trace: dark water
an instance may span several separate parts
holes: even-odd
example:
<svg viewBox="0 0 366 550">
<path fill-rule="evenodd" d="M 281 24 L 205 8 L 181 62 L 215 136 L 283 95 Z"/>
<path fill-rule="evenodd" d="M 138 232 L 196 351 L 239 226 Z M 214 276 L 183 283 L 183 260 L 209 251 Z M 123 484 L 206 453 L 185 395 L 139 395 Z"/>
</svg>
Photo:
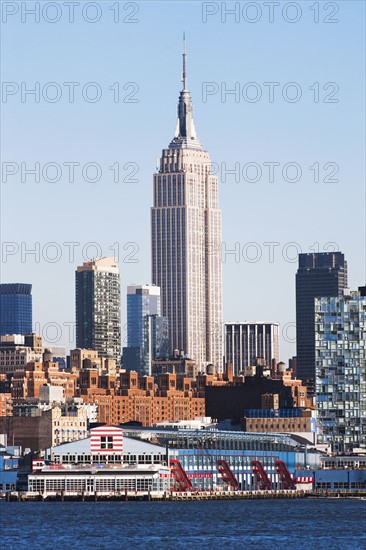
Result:
<svg viewBox="0 0 366 550">
<path fill-rule="evenodd" d="M 83 549 L 158 548 L 177 549 L 192 546 L 202 549 L 230 548 L 257 549 L 299 549 L 366 550 L 366 501 L 337 499 L 317 500 L 250 501 L 178 502 L 59 503 L 12 503 L 0 502 L 1 531 L 0 544 L 1 549 L 17 548 L 38 549 Z"/>
</svg>

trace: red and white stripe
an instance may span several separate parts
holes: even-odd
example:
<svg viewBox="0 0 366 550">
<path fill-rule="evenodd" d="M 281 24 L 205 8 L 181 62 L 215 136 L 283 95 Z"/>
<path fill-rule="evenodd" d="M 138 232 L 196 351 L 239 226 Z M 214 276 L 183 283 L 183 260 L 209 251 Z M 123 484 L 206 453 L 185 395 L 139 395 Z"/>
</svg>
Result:
<svg viewBox="0 0 366 550">
<path fill-rule="evenodd" d="M 106 425 L 91 429 L 91 433 L 90 444 L 91 454 L 106 454 L 104 455 L 112 454 L 123 454 L 123 440 L 122 429 L 115 427 Z M 113 437 L 113 448 L 111 449 L 101 448 L 101 437 Z"/>
<path fill-rule="evenodd" d="M 295 482 L 296 483 L 313 483 L 314 481 L 314 477 L 296 477 Z"/>
</svg>

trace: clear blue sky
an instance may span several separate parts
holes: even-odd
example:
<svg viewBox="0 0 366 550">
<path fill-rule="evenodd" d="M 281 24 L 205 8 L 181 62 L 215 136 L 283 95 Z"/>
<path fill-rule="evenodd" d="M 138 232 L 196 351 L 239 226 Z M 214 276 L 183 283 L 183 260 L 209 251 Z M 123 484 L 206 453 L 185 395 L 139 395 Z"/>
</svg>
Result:
<svg viewBox="0 0 366 550">
<path fill-rule="evenodd" d="M 364 102 L 364 2 L 319 2 L 319 23 L 315 23 L 314 2 L 297 1 L 301 14 L 293 8 L 283 14 L 284 2 L 274 9 L 274 21 L 270 23 L 268 9 L 262 1 L 243 13 L 246 3 L 241 1 L 238 22 L 230 14 L 223 23 L 220 2 L 137 2 L 139 10 L 134 14 L 134 3 L 120 2 L 120 23 L 114 23 L 116 2 L 102 1 L 87 9 L 86 18 L 101 17 L 94 25 L 81 16 L 85 1 L 75 8 L 74 23 L 69 22 L 69 8 L 62 3 L 42 14 L 46 2 L 40 2 L 40 23 L 21 11 L 21 2 L 1 2 L 6 22 L 2 24 L 2 81 L 15 83 L 20 92 L 2 98 L 2 162 L 15 162 L 20 171 L 2 182 L 2 242 L 14 242 L 20 251 L 1 259 L 1 281 L 33 283 L 34 324 L 52 343 L 72 348 L 66 324 L 74 322 L 74 270 L 83 261 L 82 248 L 86 243 L 97 242 L 104 256 L 113 254 L 109 247 L 119 242 L 123 321 L 125 325 L 125 294 L 128 283 L 150 282 L 150 207 L 152 203 L 152 177 L 158 156 L 174 135 L 176 108 L 180 87 L 182 30 L 186 31 L 188 54 L 188 79 L 193 101 L 197 134 L 213 161 L 230 169 L 238 162 L 241 171 L 250 162 L 262 168 L 262 176 L 256 183 L 228 176 L 220 185 L 220 203 L 223 214 L 223 236 L 227 249 L 239 248 L 241 256 L 228 255 L 224 264 L 224 319 L 280 321 L 282 327 L 290 326 L 287 338 L 294 341 L 296 260 L 296 249 L 322 251 L 326 243 L 335 242 L 347 256 L 351 289 L 365 283 Z M 61 179 L 54 183 L 25 174 L 21 181 L 21 162 L 30 167 L 39 161 L 41 168 L 53 161 L 62 167 Z M 85 182 L 80 168 L 89 162 L 97 163 L 103 171 L 99 182 Z M 289 162 L 297 163 L 303 172 L 299 182 L 284 181 L 281 168 Z M 84 100 L 80 89 L 95 81 L 103 94 L 95 104 Z M 138 165 L 137 182 L 115 182 L 109 166 L 119 162 L 122 180 Z M 134 91 L 135 85 L 122 89 L 129 81 L 137 84 L 136 102 L 113 102 L 117 81 L 122 99 Z M 39 82 L 41 93 L 39 104 L 29 95 L 21 102 L 21 82 L 29 89 Z M 295 82 L 302 95 L 297 103 L 283 99 L 288 82 Z M 281 339 L 281 356 L 284 361 L 295 353 L 295 345 Z M 40 242 L 40 258 L 21 255 L 22 247 L 33 248 Z M 78 162 L 74 182 L 69 182 L 67 162 Z M 74 103 L 69 103 L 66 82 L 76 82 Z M 221 99 L 221 90 L 239 87 L 239 102 L 231 94 Z M 335 166 L 339 165 L 338 182 L 323 182 Z M 207 81 L 216 93 L 203 99 L 202 88 Z M 272 183 L 268 179 L 269 162 L 278 162 Z M 274 100 L 270 103 L 268 82 L 276 82 Z M 62 95 L 57 103 L 44 100 L 42 93 L 51 100 L 58 88 Z M 79 243 L 73 259 L 65 242 Z M 203 21 L 202 10 L 215 10 L 220 10 Z M 263 94 L 257 102 L 249 102 L 256 90 Z M 294 97 L 295 87 L 288 87 L 286 98 Z M 126 243 L 137 243 L 137 254 L 131 246 L 123 250 Z M 46 261 L 56 254 L 62 254 L 58 262 Z M 313 180 L 318 162 L 320 182 Z M 47 323 L 57 323 L 61 328 L 58 333 Z M 277 243 L 270 262 L 270 243 Z M 338 19 L 339 23 L 325 23 L 323 19 Z M 58 250 L 46 245 L 51 242 L 58 243 Z M 138 20 L 134 23 L 122 22 L 123 18 Z M 52 166 L 45 177 L 53 178 Z M 318 87 L 319 82 L 319 102 L 314 101 Z M 255 178 L 251 168 L 246 179 Z M 54 81 L 59 88 L 44 85 Z M 85 89 L 93 97 L 94 87 Z M 295 176 L 289 167 L 288 180 Z M 44 19 L 61 19 L 53 24 Z M 258 262 L 249 261 L 258 254 Z M 91 167 L 88 178 L 95 176 Z M 7 91 L 17 89 L 8 84 Z"/>
</svg>

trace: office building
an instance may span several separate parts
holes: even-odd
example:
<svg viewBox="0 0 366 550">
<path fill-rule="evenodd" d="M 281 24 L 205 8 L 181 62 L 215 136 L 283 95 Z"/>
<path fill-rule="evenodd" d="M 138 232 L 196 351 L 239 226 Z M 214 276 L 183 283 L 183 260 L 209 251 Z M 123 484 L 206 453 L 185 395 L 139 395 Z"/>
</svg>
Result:
<svg viewBox="0 0 366 550">
<path fill-rule="evenodd" d="M 95 260 L 84 262 L 83 266 L 78 267 L 76 273 L 76 342 L 77 348 L 96 350 L 100 357 L 114 359 L 119 366 L 121 359 L 120 278 L 117 262 L 112 258 L 101 258 Z"/>
<path fill-rule="evenodd" d="M 231 322 L 225 324 L 225 362 L 233 364 L 235 376 L 243 371 L 246 367 L 256 365 L 257 359 L 264 359 L 265 365 L 271 366 L 274 359 L 277 365 L 279 361 L 279 323 L 249 322 Z"/>
<path fill-rule="evenodd" d="M 159 359 L 164 360 L 169 359 L 169 323 L 166 317 L 155 315 L 146 315 L 144 319 L 144 343 L 145 357 L 143 373 L 147 375 L 151 376 L 153 372 L 153 362 Z"/>
<path fill-rule="evenodd" d="M 319 297 L 338 297 L 347 286 L 347 263 L 342 252 L 332 252 L 330 253 L 319 253 L 299 254 L 299 264 L 296 276 L 296 328 L 297 350 L 297 377 L 303 381 L 308 387 L 309 395 L 314 395 L 315 383 L 315 313 L 314 298 Z"/>
<path fill-rule="evenodd" d="M 152 361 L 156 359 L 164 359 L 169 357 L 169 332 L 168 319 L 161 316 L 160 287 L 153 285 L 129 285 L 127 292 L 127 340 L 128 346 L 123 349 L 123 367 L 130 371 L 134 370 L 141 374 L 151 375 L 152 371 Z"/>
<path fill-rule="evenodd" d="M 142 346 L 144 338 L 144 319 L 146 315 L 161 315 L 161 308 L 160 287 L 153 285 L 129 285 L 127 289 L 127 341 L 128 347 L 137 346 Z"/>
<path fill-rule="evenodd" d="M 0 284 L 0 335 L 15 334 L 26 334 L 32 332 L 32 296 L 31 292 L 32 288 L 32 284 L 14 283 Z"/>
<path fill-rule="evenodd" d="M 340 453 L 348 453 L 360 448 L 365 452 L 366 448 L 366 287 L 362 287 L 359 291 L 337 297 L 323 297 L 315 299 L 316 370 L 316 404 L 318 431 L 318 442 L 331 446 L 333 452 Z"/>
<path fill-rule="evenodd" d="M 195 361 L 200 369 L 211 362 L 218 371 L 222 371 L 223 360 L 222 345 L 222 277 L 221 246 L 222 240 L 221 217 L 218 201 L 218 178 L 211 173 L 211 161 L 196 135 L 192 114 L 192 104 L 187 85 L 186 56 L 184 51 L 183 58 L 183 88 L 180 94 L 178 106 L 178 118 L 175 135 L 168 148 L 162 151 L 159 170 L 154 176 L 154 204 L 151 210 L 152 264 L 152 282 L 161 287 L 162 315 L 169 319 L 170 351 L 180 350 Z"/>
</svg>

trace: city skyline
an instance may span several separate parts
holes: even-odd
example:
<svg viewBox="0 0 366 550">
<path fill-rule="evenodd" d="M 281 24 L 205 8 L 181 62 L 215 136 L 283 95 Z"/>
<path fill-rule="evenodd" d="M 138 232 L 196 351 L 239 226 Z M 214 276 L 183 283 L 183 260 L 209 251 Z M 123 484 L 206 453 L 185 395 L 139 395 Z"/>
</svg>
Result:
<svg viewBox="0 0 366 550">
<path fill-rule="evenodd" d="M 295 355 L 295 276 L 298 252 L 324 251 L 333 242 L 346 255 L 349 265 L 349 287 L 355 289 L 364 281 L 364 261 L 358 236 L 364 219 L 362 200 L 353 201 L 352 209 L 343 209 L 344 197 L 362 197 L 360 181 L 363 173 L 363 84 L 357 80 L 361 72 L 360 44 L 362 16 L 355 3 L 349 12 L 343 10 L 338 25 L 317 25 L 305 17 L 294 26 L 282 22 L 238 25 L 228 19 L 225 25 L 216 17 L 203 24 L 200 10 L 190 3 L 178 7 L 175 15 L 169 5 L 160 11 L 144 2 L 139 24 L 123 26 L 124 34 L 102 21 L 100 25 L 52 25 L 56 37 L 68 30 L 69 40 L 62 51 L 40 47 L 49 37 L 50 25 L 36 24 L 40 39 L 11 67 L 4 63 L 7 80 L 44 83 L 53 80 L 88 82 L 98 79 L 103 87 L 103 100 L 97 103 L 38 103 L 10 96 L 3 106 L 3 125 L 10 139 L 2 145 L 3 159 L 22 164 L 76 161 L 82 165 L 93 160 L 103 167 L 103 180 L 93 184 L 76 177 L 74 184 L 64 179 L 52 184 L 44 180 L 37 184 L 29 175 L 22 183 L 20 171 L 3 185 L 3 198 L 18 207 L 19 221 L 16 225 L 7 210 L 3 210 L 3 241 L 15 244 L 19 249 L 2 260 L 2 281 L 33 283 L 34 325 L 43 332 L 49 345 L 64 345 L 69 349 L 74 320 L 73 270 L 90 256 L 107 256 L 119 251 L 122 295 L 129 282 L 150 280 L 150 246 L 148 214 L 151 203 L 151 174 L 160 146 L 171 139 L 178 79 L 182 29 L 186 28 L 190 57 L 190 84 L 200 138 L 219 168 L 220 192 L 226 255 L 224 263 L 224 320 L 266 320 L 280 323 L 281 360 Z M 264 179 L 264 161 L 285 164 L 293 160 L 302 167 L 303 176 L 299 183 Z M 241 93 L 246 82 L 260 82 L 263 98 L 255 104 L 229 95 L 221 99 L 221 82 L 230 90 L 239 81 Z M 224 174 L 222 163 L 231 171 L 238 162 L 241 170 L 247 162 L 260 162 L 263 178 L 256 184 Z M 114 103 L 111 89 L 114 81 L 139 83 L 138 103 Z M 15 41 L 24 45 L 33 31 L 33 23 L 17 25 L 14 17 L 4 29 L 5 49 Z M 337 184 L 314 180 L 314 161 L 322 168 L 326 162 L 336 162 L 340 167 Z M 323 100 L 327 92 L 321 87 L 328 82 L 338 83 L 337 103 L 314 102 L 314 91 L 308 88 L 318 81 Z M 280 88 L 288 81 L 298 81 L 303 93 L 300 103 L 284 102 Z M 326 224 L 326 217 L 310 215 L 314 204 L 326 204 L 327 211 L 342 215 L 342 224 Z M 108 167 L 119 161 L 123 178 L 134 172 L 134 165 L 122 170 L 125 163 L 137 163 L 139 172 L 125 182 L 113 183 L 113 173 Z M 281 82 L 273 104 L 266 100 L 264 82 Z M 202 86 L 205 81 L 219 84 L 219 91 L 203 100 Z M 43 207 L 51 210 L 58 223 L 49 223 L 49 218 L 30 215 Z M 121 50 L 149 39 L 150 49 L 131 48 L 131 56 L 121 56 Z M 82 37 L 92 58 L 98 65 L 83 62 L 89 58 L 75 47 Z M 95 44 L 96 31 L 103 37 L 106 56 Z M 39 257 L 22 254 L 23 242 L 28 250 L 39 248 Z M 343 44 L 336 60 L 331 54 L 335 42 Z M 264 302 L 256 296 L 265 288 L 270 298 Z M 126 310 L 122 300 L 123 331 L 126 335 Z M 40 70 L 40 66 L 48 67 L 50 59 L 58 71 Z M 102 223 L 80 223 L 83 215 Z M 217 32 L 230 40 L 217 43 Z M 179 27 L 167 23 L 179 16 Z M 152 16 L 155 23 L 154 31 L 148 26 Z M 60 248 L 44 246 L 53 242 Z M 279 25 L 285 37 L 278 36 Z M 157 38 L 159 28 L 165 31 Z M 153 62 L 164 58 L 164 64 Z"/>
</svg>

